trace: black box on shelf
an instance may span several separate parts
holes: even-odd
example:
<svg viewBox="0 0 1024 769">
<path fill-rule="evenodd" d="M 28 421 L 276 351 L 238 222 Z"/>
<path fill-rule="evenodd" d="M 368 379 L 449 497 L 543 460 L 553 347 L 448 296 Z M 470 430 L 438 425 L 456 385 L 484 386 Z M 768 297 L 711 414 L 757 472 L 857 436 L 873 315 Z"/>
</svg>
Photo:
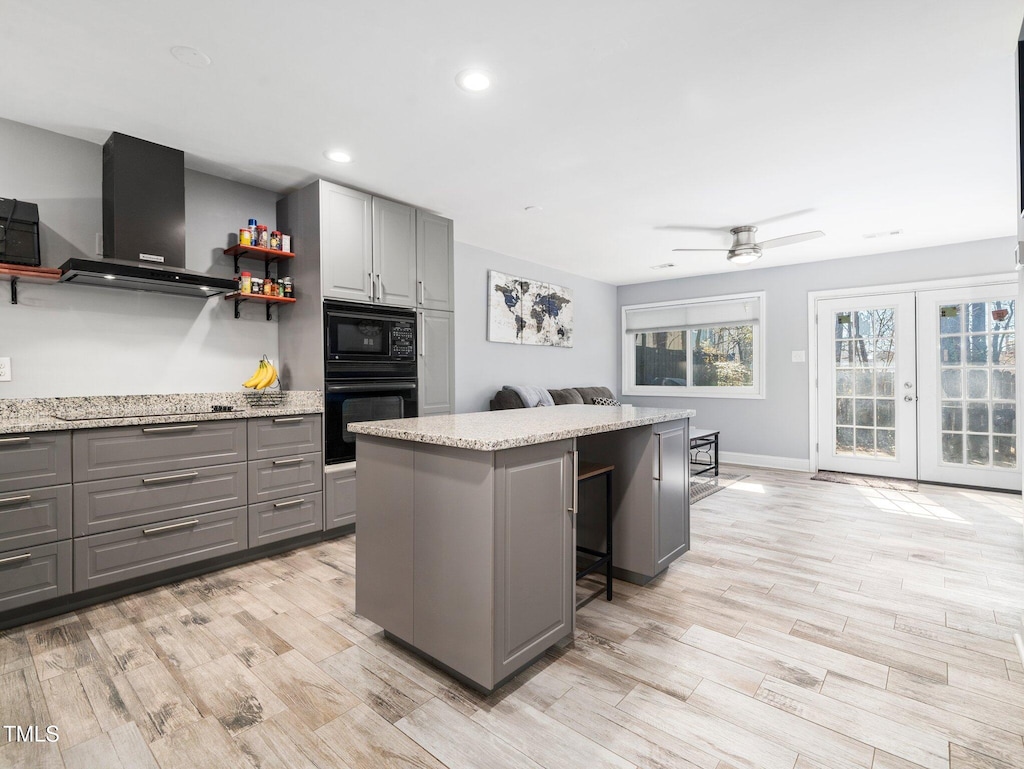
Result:
<svg viewBox="0 0 1024 769">
<path fill-rule="evenodd" d="M 39 266 L 41 262 L 40 257 L 39 232 L 39 216 L 37 204 L 19 200 L 0 198 L 0 263 L 4 263 L 28 266 Z"/>
</svg>

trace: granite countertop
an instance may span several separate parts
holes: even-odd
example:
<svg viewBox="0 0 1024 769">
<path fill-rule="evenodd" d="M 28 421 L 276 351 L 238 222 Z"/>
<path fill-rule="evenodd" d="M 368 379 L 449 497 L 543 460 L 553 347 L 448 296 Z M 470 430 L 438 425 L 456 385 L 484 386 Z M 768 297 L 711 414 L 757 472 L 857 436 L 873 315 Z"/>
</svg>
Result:
<svg viewBox="0 0 1024 769">
<path fill-rule="evenodd" d="M 359 434 L 482 451 L 495 451 L 693 417 L 697 413 L 691 409 L 669 409 L 627 406 L 601 406 L 572 404 L 550 407 L 530 408 L 354 423 L 349 424 L 348 430 Z"/>
<path fill-rule="evenodd" d="M 248 405 L 243 392 L 147 395 L 105 396 L 87 396 L 22 399 L 0 399 L 0 434 L 22 433 L 108 427 L 222 420 L 319 413 L 323 413 L 323 393 L 319 391 L 286 391 L 281 405 L 270 407 L 256 407 Z M 230 412 L 212 411 L 214 405 L 234 406 Z"/>
</svg>

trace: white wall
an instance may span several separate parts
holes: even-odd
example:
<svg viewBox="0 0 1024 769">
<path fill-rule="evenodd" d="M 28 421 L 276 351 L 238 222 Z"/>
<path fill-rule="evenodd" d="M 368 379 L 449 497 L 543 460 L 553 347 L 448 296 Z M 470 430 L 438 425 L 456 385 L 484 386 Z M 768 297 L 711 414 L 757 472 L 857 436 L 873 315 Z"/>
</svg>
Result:
<svg viewBox="0 0 1024 769">
<path fill-rule="evenodd" d="M 549 389 L 577 386 L 606 386 L 617 392 L 618 372 L 616 358 L 618 324 L 615 286 L 463 243 L 455 242 L 456 349 L 455 356 L 456 412 L 487 410 L 494 393 L 504 385 L 535 384 Z M 537 280 L 563 285 L 573 290 L 575 318 L 574 347 L 568 348 L 504 344 L 487 341 L 488 271 L 492 269 Z"/>
<path fill-rule="evenodd" d="M 625 400 L 638 405 L 691 407 L 696 410 L 695 426 L 721 429 L 721 450 L 789 459 L 788 466 L 805 465 L 809 458 L 809 391 L 807 363 L 792 363 L 791 352 L 808 349 L 808 293 L 813 291 L 876 285 L 906 283 L 1013 272 L 1013 237 L 776 268 L 736 270 L 727 273 L 618 287 L 619 306 L 761 290 L 766 291 L 766 398 L 762 400 L 664 397 L 630 397 Z M 621 362 L 621 334 L 617 331 L 616 354 Z"/>
<path fill-rule="evenodd" d="M 278 357 L 277 322 L 267 323 L 260 307 L 242 306 L 242 319 L 233 319 L 233 304 L 218 297 L 207 300 L 145 292 L 64 284 L 47 285 L 20 283 L 18 306 L 9 304 L 9 283 L 0 282 L 0 356 L 11 356 L 13 381 L 0 383 L 0 398 L 106 394 L 133 394 L 236 390 L 251 373 L 260 355 Z M 95 236 L 101 229 L 101 146 L 0 119 L 0 197 L 15 197 L 39 204 L 43 266 L 59 266 L 69 257 L 95 258 Z M 186 268 L 226 277 L 234 276 L 231 261 L 219 252 L 250 216 L 269 224 L 275 222 L 277 194 L 192 171 L 186 171 Z"/>
</svg>

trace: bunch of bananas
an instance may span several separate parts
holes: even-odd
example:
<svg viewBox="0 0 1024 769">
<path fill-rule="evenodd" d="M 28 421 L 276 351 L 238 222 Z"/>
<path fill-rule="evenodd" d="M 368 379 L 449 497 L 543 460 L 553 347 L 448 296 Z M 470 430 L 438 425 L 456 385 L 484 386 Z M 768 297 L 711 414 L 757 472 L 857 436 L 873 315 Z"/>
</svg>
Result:
<svg viewBox="0 0 1024 769">
<path fill-rule="evenodd" d="M 274 384 L 278 378 L 277 370 L 265 356 L 259 361 L 259 365 L 253 374 L 247 381 L 243 383 L 243 387 L 252 388 L 256 390 L 262 390 Z"/>
</svg>

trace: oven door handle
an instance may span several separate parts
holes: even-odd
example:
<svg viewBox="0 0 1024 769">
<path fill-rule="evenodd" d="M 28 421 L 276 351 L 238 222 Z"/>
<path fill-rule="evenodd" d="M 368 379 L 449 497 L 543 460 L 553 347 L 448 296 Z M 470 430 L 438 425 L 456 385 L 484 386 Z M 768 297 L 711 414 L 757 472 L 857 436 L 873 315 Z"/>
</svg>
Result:
<svg viewBox="0 0 1024 769">
<path fill-rule="evenodd" d="M 373 392 L 414 390 L 418 385 L 413 382 L 406 383 L 384 383 L 368 385 L 364 384 L 328 384 L 326 389 L 328 393 L 334 393 L 360 391 L 369 391 Z"/>
</svg>

